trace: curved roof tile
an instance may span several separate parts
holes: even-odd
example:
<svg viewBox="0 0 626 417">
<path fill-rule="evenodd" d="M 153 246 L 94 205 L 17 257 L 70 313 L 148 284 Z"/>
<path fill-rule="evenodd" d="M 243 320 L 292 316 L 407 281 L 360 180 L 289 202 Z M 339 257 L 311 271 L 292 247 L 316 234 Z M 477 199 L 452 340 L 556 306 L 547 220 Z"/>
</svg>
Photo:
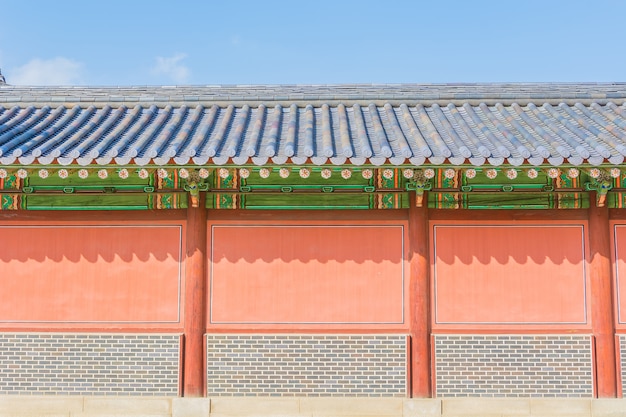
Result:
<svg viewBox="0 0 626 417">
<path fill-rule="evenodd" d="M 416 165 L 429 164 L 516 165 L 622 163 L 626 154 L 626 84 L 494 84 L 489 85 L 267 86 L 148 87 L 106 88 L 95 87 L 51 88 L 0 87 L 0 164 L 44 164 L 197 164 L 328 164 Z"/>
</svg>

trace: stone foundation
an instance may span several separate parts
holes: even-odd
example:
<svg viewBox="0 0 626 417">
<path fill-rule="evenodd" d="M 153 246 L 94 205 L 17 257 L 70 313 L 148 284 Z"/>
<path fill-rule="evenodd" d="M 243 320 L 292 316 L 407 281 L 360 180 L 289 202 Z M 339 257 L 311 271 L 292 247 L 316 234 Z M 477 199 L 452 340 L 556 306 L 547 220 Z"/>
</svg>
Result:
<svg viewBox="0 0 626 417">
<path fill-rule="evenodd" d="M 506 399 L 480 398 L 417 399 L 383 398 L 243 398 L 224 397 L 212 398 L 124 397 L 109 396 L 105 397 L 61 396 L 52 397 L 31 396 L 27 399 L 17 396 L 0 396 L 0 417 L 64 416 L 69 417 L 149 417 L 267 417 L 272 416 L 291 417 L 358 417 L 523 417 L 620 417 L 626 415 L 626 399 L 564 399 L 528 398 Z"/>
</svg>

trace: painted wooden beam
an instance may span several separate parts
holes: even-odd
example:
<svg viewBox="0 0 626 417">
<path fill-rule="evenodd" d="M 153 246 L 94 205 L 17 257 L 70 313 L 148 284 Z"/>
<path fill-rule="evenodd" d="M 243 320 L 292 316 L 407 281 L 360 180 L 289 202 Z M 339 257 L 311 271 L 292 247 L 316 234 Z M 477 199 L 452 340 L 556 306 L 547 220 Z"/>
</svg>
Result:
<svg viewBox="0 0 626 417">
<path fill-rule="evenodd" d="M 206 281 L 207 211 L 204 207 L 204 193 L 200 193 L 199 207 L 188 207 L 187 212 L 186 237 L 185 290 L 184 313 L 184 334 L 185 332 L 183 379 L 183 395 L 187 397 L 199 397 L 204 395 L 205 380 L 204 349 L 204 336 L 206 325 Z"/>
<path fill-rule="evenodd" d="M 595 359 L 597 396 L 601 398 L 610 398 L 617 396 L 616 361 L 615 342 L 614 338 L 615 330 L 613 311 L 613 305 L 610 248 L 610 241 L 611 237 L 609 221 L 609 210 L 605 207 L 598 207 L 593 203 L 588 210 L 589 218 L 589 238 L 590 256 L 589 269 L 591 288 L 591 312 L 592 330 L 595 341 Z M 592 201 L 596 200 L 594 195 Z"/>
<path fill-rule="evenodd" d="M 431 396 L 431 373 L 430 324 L 430 305 L 429 222 L 428 209 L 425 204 L 418 207 L 415 193 L 413 192 L 410 197 L 409 220 L 410 260 L 410 279 L 409 288 L 411 351 L 411 397 L 426 398 Z"/>
</svg>

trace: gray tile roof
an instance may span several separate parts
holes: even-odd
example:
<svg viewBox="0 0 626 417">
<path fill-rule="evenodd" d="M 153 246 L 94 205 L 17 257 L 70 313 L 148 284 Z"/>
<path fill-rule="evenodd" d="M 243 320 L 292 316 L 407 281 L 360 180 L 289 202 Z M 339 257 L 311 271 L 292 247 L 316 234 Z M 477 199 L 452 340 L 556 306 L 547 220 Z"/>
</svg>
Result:
<svg viewBox="0 0 626 417">
<path fill-rule="evenodd" d="M 609 84 L 502 84 L 278 86 L 128 87 L 26 87 L 0 86 L 0 165 L 58 164 L 145 165 L 307 164 L 438 165 L 581 165 L 622 164 L 626 153 L 626 83 Z"/>
</svg>

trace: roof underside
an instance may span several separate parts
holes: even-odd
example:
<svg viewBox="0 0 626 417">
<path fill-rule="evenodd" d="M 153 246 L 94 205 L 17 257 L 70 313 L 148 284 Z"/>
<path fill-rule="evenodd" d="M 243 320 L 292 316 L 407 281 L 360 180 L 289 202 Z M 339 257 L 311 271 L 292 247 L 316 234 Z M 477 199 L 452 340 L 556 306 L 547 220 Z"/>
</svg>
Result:
<svg viewBox="0 0 626 417">
<path fill-rule="evenodd" d="M 364 165 L 545 165 L 622 164 L 626 155 L 626 84 L 515 84 L 493 85 L 294 86 L 167 87 L 105 88 L 40 88 L 0 87 L 0 165 L 60 164 L 101 165 L 244 165 L 251 164 L 302 165 L 307 164 Z"/>
</svg>

